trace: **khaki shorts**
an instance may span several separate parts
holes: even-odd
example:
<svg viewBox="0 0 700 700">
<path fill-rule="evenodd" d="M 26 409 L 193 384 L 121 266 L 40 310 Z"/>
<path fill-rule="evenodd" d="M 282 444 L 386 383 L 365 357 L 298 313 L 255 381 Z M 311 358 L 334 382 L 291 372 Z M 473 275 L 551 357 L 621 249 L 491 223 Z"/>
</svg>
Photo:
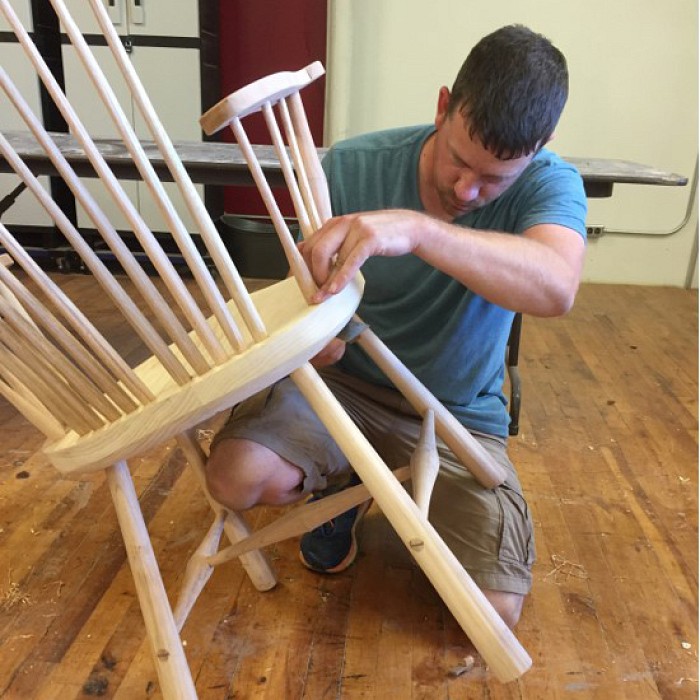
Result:
<svg viewBox="0 0 700 700">
<path fill-rule="evenodd" d="M 508 476 L 504 484 L 492 490 L 483 488 L 458 461 L 446 445 L 438 440 L 440 467 L 430 504 L 429 520 L 480 588 L 523 594 L 527 594 L 531 586 L 531 570 L 535 557 L 532 522 L 515 470 L 507 455 L 505 439 L 477 433 L 473 435 L 495 460 L 506 469 Z M 351 470 L 347 460 L 316 415 L 290 379 L 285 379 L 235 407 L 228 421 L 214 439 L 214 444 L 228 438 L 242 438 L 264 445 L 301 469 L 305 475 L 303 486 L 304 492 L 316 492 L 346 481 Z M 420 419 L 403 397 L 394 390 L 366 383 L 332 368 L 321 372 L 328 386 L 389 467 L 393 469 L 407 465 L 420 431 Z"/>
</svg>

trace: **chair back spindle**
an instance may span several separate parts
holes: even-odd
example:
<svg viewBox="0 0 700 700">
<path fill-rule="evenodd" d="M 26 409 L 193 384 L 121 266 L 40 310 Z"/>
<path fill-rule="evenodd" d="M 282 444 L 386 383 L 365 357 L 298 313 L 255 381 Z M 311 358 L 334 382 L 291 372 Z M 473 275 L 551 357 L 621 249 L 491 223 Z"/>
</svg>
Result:
<svg viewBox="0 0 700 700">
<path fill-rule="evenodd" d="M 266 331 L 258 311 L 252 302 L 241 277 L 235 267 L 231 264 L 230 257 L 203 202 L 177 154 L 176 150 L 136 72 L 119 36 L 101 0 L 89 0 L 92 11 L 104 35 L 111 52 L 136 104 L 176 183 L 190 213 L 197 226 L 208 253 L 229 294 L 239 310 L 255 342 L 266 338 Z"/>
<path fill-rule="evenodd" d="M 61 89 L 46 63 L 9 4 L 8 0 L 0 0 L 0 7 L 28 57 L 62 115 L 70 127 L 73 135 L 84 150 L 90 162 L 110 195 L 126 217 L 144 250 L 172 295 L 173 300 L 181 309 L 192 324 L 205 339 L 210 336 L 210 328 L 205 330 L 206 320 L 196 305 L 171 263 L 112 172 L 76 112 Z M 112 226 L 102 214 L 102 236 L 120 251 L 120 261 L 147 299 L 152 310 L 175 338 L 178 346 L 196 374 L 206 373 L 211 366 L 202 353 L 193 343 L 171 309 L 156 290 Z M 69 168 L 70 185 L 82 205 L 90 198 L 85 189 Z M 43 131 L 43 127 L 35 119 L 35 125 Z M 39 138 L 33 128 L 28 124 L 35 137 Z M 27 116 L 23 111 L 21 115 L 27 122 Z M 46 151 L 48 144 L 42 143 Z M 11 100 L 13 95 L 8 92 Z"/>
<path fill-rule="evenodd" d="M 270 186 L 242 123 L 245 117 L 258 111 L 262 112 L 275 149 L 303 236 L 307 237 L 322 225 L 315 202 L 317 194 L 310 183 L 309 162 L 314 160 L 316 165 L 311 167 L 311 172 L 316 174 L 321 167 L 313 140 L 310 145 L 306 141 L 311 139 L 305 116 L 306 130 L 300 128 L 298 116 L 290 115 L 287 99 L 299 98 L 298 91 L 323 75 L 324 71 L 320 63 L 316 62 L 299 71 L 277 73 L 254 82 L 235 92 L 210 109 L 199 121 L 208 136 L 227 126 L 231 128 L 280 240 L 291 271 L 307 299 L 311 298 L 317 288 L 283 217 Z M 274 107 L 279 109 L 283 130 L 279 126 Z M 284 140 L 283 129 L 288 142 L 289 152 Z"/>
<path fill-rule="evenodd" d="M 81 32 L 69 14 L 62 0 L 50 0 L 84 67 L 87 76 L 92 82 L 103 103 L 108 106 L 108 112 L 143 180 L 149 189 L 168 226 L 170 232 L 211 309 L 232 346 L 238 350 L 243 348 L 243 338 L 227 309 L 226 304 L 209 271 L 165 190 L 135 133 L 134 129 L 119 103 L 110 84 L 102 73 Z M 205 317 L 185 290 L 180 278 L 170 262 L 156 247 L 155 240 L 139 216 L 135 223 L 135 230 L 145 248 L 154 251 L 152 259 L 176 299 L 181 299 L 181 306 L 200 335 L 209 353 L 217 364 L 225 361 L 228 356 L 214 334 Z"/>
</svg>

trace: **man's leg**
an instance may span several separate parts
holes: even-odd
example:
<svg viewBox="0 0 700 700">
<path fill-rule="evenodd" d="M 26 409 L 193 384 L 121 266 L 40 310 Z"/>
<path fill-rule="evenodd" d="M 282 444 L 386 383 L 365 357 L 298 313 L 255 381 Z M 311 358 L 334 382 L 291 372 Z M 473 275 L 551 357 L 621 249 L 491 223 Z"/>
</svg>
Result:
<svg viewBox="0 0 700 700">
<path fill-rule="evenodd" d="M 269 505 L 285 505 L 299 500 L 302 496 L 302 486 L 304 475 L 300 468 L 289 462 L 270 449 L 258 443 L 248 440 L 236 438 L 221 439 L 213 447 L 206 467 L 207 487 L 213 498 L 223 505 L 233 510 L 246 510 L 258 504 Z"/>
<path fill-rule="evenodd" d="M 284 505 L 298 500 L 311 492 L 325 489 L 329 480 L 340 478 L 349 471 L 348 462 L 308 404 L 290 380 L 285 379 L 238 405 L 227 422 L 214 438 L 205 471 L 209 492 L 217 501 L 234 510 L 245 510 L 258 504 L 271 505 Z"/>
<path fill-rule="evenodd" d="M 525 596 L 520 594 L 486 589 L 482 591 L 493 607 L 510 629 L 514 629 L 520 618 L 525 598 Z"/>
<path fill-rule="evenodd" d="M 474 435 L 480 443 L 498 463 L 505 467 L 509 475 L 504 484 L 494 489 L 483 489 L 465 469 L 456 463 L 453 456 L 441 446 L 441 470 L 435 485 L 430 512 L 430 521 L 508 626 L 514 628 L 520 618 L 525 598 L 531 588 L 531 570 L 535 560 L 534 535 L 529 510 L 513 467 L 507 456 L 505 442 L 495 437 Z"/>
</svg>

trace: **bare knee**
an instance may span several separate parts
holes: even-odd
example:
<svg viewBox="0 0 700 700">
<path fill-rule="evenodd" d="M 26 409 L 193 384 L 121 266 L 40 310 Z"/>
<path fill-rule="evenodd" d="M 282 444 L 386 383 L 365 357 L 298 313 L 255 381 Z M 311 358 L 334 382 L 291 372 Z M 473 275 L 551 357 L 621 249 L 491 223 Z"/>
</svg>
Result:
<svg viewBox="0 0 700 700">
<path fill-rule="evenodd" d="M 517 625 L 521 615 L 525 597 L 519 594 L 501 591 L 491 590 L 483 590 L 485 596 L 509 628 L 512 629 Z"/>
<path fill-rule="evenodd" d="M 227 439 L 215 444 L 205 469 L 207 487 L 212 497 L 218 502 L 233 510 L 245 510 L 259 504 L 281 505 L 293 502 L 300 497 L 303 475 L 300 469 L 286 461 L 267 447 L 251 441 L 238 439 Z"/>
<path fill-rule="evenodd" d="M 246 479 L 245 468 L 241 468 L 240 464 L 246 464 L 242 457 L 246 451 L 245 445 L 238 440 L 223 440 L 213 447 L 205 468 L 205 472 L 207 488 L 211 496 L 218 502 L 235 510 L 244 510 L 255 505 L 253 497 L 255 484 Z"/>
</svg>

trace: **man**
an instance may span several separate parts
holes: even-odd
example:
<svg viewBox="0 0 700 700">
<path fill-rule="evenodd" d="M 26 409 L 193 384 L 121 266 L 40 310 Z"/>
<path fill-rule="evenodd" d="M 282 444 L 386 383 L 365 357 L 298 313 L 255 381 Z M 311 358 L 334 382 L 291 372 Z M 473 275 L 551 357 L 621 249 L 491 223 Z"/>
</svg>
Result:
<svg viewBox="0 0 700 700">
<path fill-rule="evenodd" d="M 506 453 L 508 416 L 503 392 L 504 352 L 514 312 L 553 317 L 567 312 L 574 302 L 584 258 L 586 202 L 579 173 L 543 147 L 550 140 L 568 95 L 568 77 L 564 56 L 546 39 L 521 26 L 507 26 L 482 39 L 468 56 L 451 90 L 440 88 L 434 125 L 397 129 L 359 137 L 334 146 L 324 161 L 336 215 L 300 246 L 319 288 L 316 302 L 341 290 L 361 268 L 367 285 L 358 314 L 434 394 L 450 409 L 509 475 L 504 484 L 493 490 L 482 488 L 443 444 L 439 446 L 441 464 L 431 503 L 430 521 L 506 622 L 514 627 L 530 588 L 534 549 L 531 519 L 514 469 Z M 215 440 L 207 470 L 209 489 L 220 502 L 240 511 L 256 504 L 287 504 L 313 491 L 318 497 L 348 481 L 348 462 L 288 379 L 239 406 Z M 421 422 L 366 354 L 336 339 L 314 361 L 343 405 L 391 468 L 408 464 Z M 334 574 L 350 566 L 357 552 L 355 528 L 366 507 L 357 507 L 301 538 L 301 560 L 312 569 Z"/>
</svg>

